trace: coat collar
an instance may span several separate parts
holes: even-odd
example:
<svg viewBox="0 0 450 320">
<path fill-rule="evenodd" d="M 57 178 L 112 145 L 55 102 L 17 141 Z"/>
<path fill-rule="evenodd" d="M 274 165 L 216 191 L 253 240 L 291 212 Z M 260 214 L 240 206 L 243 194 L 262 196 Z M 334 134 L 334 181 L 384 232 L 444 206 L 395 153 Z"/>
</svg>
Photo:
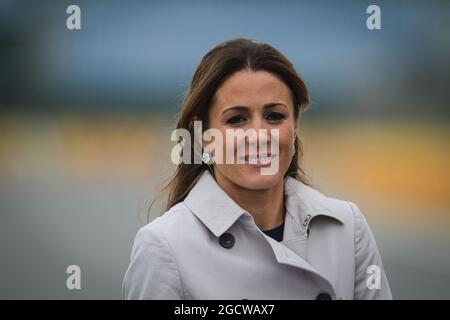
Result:
<svg viewBox="0 0 450 320">
<path fill-rule="evenodd" d="M 251 215 L 239 206 L 217 183 L 209 171 L 205 170 L 201 175 L 199 179 L 187 196 L 184 201 L 186 205 L 211 231 L 217 238 L 231 227 L 242 215 L 251 217 Z M 286 177 L 284 181 L 286 205 L 286 217 L 289 217 L 300 230 L 304 231 L 312 219 L 319 215 L 327 216 L 343 223 L 344 219 L 339 211 L 335 210 L 328 204 L 327 197 L 297 180 L 291 177 Z"/>
</svg>

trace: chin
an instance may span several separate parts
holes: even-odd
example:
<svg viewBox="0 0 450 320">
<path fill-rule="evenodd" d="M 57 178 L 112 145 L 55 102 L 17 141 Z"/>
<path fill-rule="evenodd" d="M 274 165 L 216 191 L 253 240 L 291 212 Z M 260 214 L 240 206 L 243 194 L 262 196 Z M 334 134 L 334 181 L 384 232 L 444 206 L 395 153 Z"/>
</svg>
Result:
<svg viewBox="0 0 450 320">
<path fill-rule="evenodd" d="M 263 190 L 272 188 L 278 184 L 283 181 L 283 176 L 279 173 L 272 175 L 261 175 L 260 170 L 242 170 L 245 172 L 240 172 L 239 177 L 237 177 L 240 186 L 247 189 L 252 190 Z"/>
</svg>

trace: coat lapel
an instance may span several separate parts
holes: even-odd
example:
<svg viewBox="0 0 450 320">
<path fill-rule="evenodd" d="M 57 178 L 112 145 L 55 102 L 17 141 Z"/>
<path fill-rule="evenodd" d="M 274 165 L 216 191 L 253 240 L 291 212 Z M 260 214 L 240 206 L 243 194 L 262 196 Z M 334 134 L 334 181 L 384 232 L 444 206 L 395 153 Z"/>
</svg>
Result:
<svg viewBox="0 0 450 320">
<path fill-rule="evenodd" d="M 326 216 L 343 223 L 344 219 L 337 211 L 327 207 L 324 195 L 291 177 L 285 177 L 284 185 L 286 212 L 283 239 L 281 243 L 264 234 L 258 227 L 254 228 L 263 235 L 270 245 L 278 263 L 289 265 L 313 273 L 323 281 L 331 295 L 335 294 L 331 282 L 327 279 L 313 266 L 305 258 L 309 223 L 317 216 Z M 216 182 L 210 172 L 205 170 L 184 201 L 186 205 L 217 238 L 228 230 L 243 214 L 252 218 L 252 216 L 231 199 Z"/>
</svg>

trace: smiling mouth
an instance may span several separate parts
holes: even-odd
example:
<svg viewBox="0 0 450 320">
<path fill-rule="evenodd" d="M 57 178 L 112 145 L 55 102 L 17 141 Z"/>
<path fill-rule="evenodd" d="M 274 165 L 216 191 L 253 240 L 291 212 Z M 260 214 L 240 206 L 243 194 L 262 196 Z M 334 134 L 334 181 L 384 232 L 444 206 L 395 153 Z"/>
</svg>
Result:
<svg viewBox="0 0 450 320">
<path fill-rule="evenodd" d="M 240 160 L 244 162 L 244 164 L 251 165 L 262 166 L 266 166 L 270 165 L 272 160 L 276 158 L 278 156 L 275 154 L 270 154 L 266 155 L 247 155 L 240 157 Z"/>
</svg>

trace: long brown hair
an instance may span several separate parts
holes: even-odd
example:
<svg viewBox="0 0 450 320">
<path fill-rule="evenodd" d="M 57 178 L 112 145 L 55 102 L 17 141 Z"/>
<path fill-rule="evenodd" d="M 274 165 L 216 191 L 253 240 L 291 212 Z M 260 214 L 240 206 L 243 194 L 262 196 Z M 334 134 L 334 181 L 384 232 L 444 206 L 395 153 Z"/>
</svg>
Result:
<svg viewBox="0 0 450 320">
<path fill-rule="evenodd" d="M 280 52 L 268 44 L 250 39 L 238 38 L 221 43 L 208 52 L 202 59 L 193 76 L 190 86 L 182 104 L 176 129 L 187 129 L 194 138 L 193 118 L 197 118 L 202 121 L 202 125 L 208 128 L 209 118 L 208 120 L 209 109 L 212 104 L 215 92 L 225 80 L 235 72 L 245 69 L 253 71 L 264 70 L 278 76 L 292 91 L 295 121 L 298 121 L 300 116 L 309 106 L 309 95 L 305 84 L 294 68 L 291 62 Z M 204 171 L 210 168 L 205 163 L 197 164 L 187 164 L 183 162 L 177 166 L 174 174 L 166 186 L 162 190 L 170 189 L 166 206 L 166 210 L 183 201 Z M 300 164 L 302 156 L 302 146 L 300 138 L 296 134 L 295 143 L 295 153 L 285 176 L 290 176 L 305 184 L 309 185 Z M 194 141 L 191 140 L 191 155 L 194 155 Z"/>
</svg>

